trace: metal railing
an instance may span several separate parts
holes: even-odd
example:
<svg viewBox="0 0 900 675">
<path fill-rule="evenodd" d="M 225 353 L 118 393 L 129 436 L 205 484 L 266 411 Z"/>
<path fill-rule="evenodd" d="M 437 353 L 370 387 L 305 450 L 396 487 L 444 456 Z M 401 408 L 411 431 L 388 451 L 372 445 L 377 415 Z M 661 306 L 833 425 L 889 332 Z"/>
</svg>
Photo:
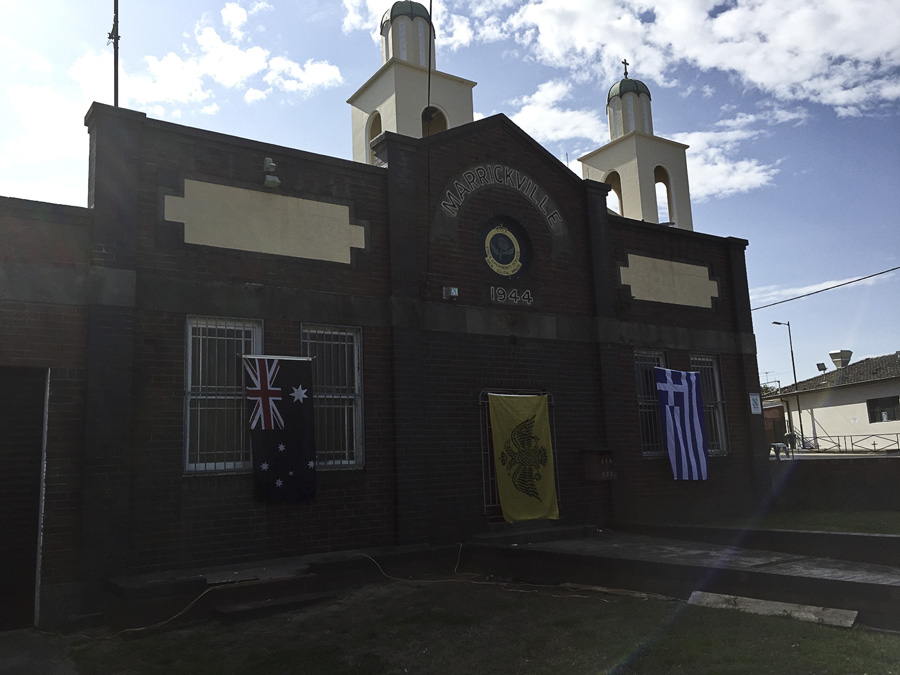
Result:
<svg viewBox="0 0 900 675">
<path fill-rule="evenodd" d="M 900 433 L 890 434 L 848 435 L 833 436 L 829 435 L 819 435 L 814 439 L 805 439 L 813 448 L 804 448 L 803 452 L 852 452 L 857 453 L 866 452 L 871 453 L 900 451 Z"/>
</svg>

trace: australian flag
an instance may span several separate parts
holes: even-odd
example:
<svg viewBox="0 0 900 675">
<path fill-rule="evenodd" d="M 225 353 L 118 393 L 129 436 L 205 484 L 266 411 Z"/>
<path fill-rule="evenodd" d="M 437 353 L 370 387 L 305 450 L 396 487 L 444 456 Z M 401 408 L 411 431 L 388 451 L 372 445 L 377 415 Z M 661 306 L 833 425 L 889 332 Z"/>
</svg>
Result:
<svg viewBox="0 0 900 675">
<path fill-rule="evenodd" d="M 279 502 L 299 502 L 315 498 L 316 483 L 316 458 L 310 360 L 292 357 L 244 356 L 245 382 L 245 393 L 250 411 L 249 423 L 253 466 L 258 493 L 264 501 Z"/>
<path fill-rule="evenodd" d="M 654 369 L 661 423 L 675 480 L 707 480 L 708 451 L 699 373 L 676 371 L 658 367 Z"/>
</svg>

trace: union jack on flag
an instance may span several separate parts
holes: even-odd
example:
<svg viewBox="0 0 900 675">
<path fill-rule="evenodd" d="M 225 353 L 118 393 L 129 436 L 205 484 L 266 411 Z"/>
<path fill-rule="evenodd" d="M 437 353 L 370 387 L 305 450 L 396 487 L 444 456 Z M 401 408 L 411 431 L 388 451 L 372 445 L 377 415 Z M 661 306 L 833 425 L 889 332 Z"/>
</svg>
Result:
<svg viewBox="0 0 900 675">
<path fill-rule="evenodd" d="M 262 430 L 284 429 L 284 421 L 276 403 L 282 400 L 282 390 L 274 384 L 280 367 L 278 359 L 244 358 L 244 364 L 246 372 L 251 381 L 246 388 L 246 396 L 249 401 L 254 402 L 254 407 L 250 416 L 250 429 L 256 429 L 258 424 Z"/>
</svg>

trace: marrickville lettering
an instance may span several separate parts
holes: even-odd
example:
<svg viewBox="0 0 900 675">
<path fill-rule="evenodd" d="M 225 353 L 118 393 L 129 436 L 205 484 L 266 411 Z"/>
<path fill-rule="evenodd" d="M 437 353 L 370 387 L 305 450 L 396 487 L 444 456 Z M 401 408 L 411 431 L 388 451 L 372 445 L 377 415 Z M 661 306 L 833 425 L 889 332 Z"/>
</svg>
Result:
<svg viewBox="0 0 900 675">
<path fill-rule="evenodd" d="M 451 188 L 446 191 L 445 200 L 441 202 L 441 207 L 448 216 L 456 217 L 460 208 L 469 195 L 481 188 L 495 186 L 513 189 L 528 198 L 543 215 L 552 233 L 561 234 L 565 232 L 565 223 L 549 196 L 541 187 L 525 174 L 508 166 L 489 164 L 472 168 L 462 172 L 453 179 Z"/>
</svg>

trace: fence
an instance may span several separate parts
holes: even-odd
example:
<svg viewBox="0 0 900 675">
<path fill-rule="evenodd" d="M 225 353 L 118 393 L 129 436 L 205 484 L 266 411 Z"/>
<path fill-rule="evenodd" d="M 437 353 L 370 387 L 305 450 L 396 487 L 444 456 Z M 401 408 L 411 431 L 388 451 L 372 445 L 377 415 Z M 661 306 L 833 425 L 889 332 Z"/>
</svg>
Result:
<svg viewBox="0 0 900 675">
<path fill-rule="evenodd" d="M 883 452 L 900 451 L 900 433 L 895 434 L 863 435 L 841 435 L 837 436 L 819 435 L 813 439 L 805 439 L 803 452 L 851 452 L 855 453 L 868 452 Z"/>
</svg>

